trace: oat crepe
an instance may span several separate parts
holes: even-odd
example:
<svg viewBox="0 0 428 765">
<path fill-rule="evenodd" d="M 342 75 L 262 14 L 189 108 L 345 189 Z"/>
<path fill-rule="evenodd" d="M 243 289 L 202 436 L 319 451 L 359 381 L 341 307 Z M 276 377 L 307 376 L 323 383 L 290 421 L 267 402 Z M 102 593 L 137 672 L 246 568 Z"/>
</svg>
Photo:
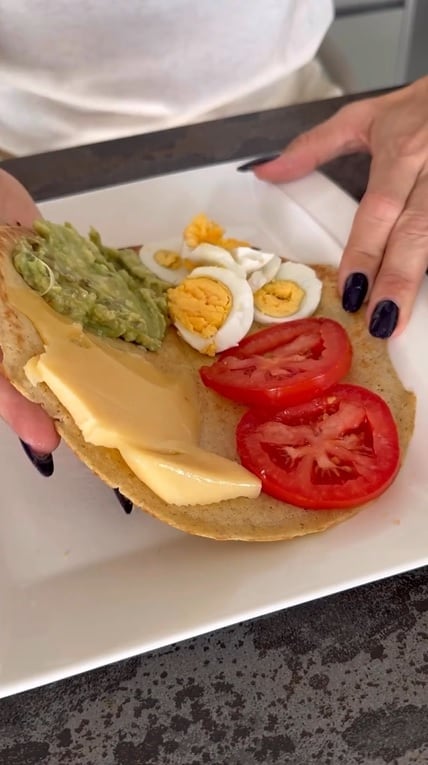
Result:
<svg viewBox="0 0 428 765">
<path fill-rule="evenodd" d="M 97 447 L 85 442 L 79 430 L 63 406 L 44 384 L 33 387 L 24 375 L 23 368 L 27 361 L 44 350 L 39 334 L 27 317 L 14 309 L 8 294 L 9 287 L 28 287 L 13 267 L 11 255 L 16 239 L 32 232 L 0 225 L 0 344 L 2 348 L 4 373 L 18 390 L 31 400 L 39 403 L 55 419 L 58 431 L 66 442 L 88 467 L 111 487 L 116 487 L 136 505 L 161 520 L 188 533 L 221 540 L 265 541 L 284 540 L 324 530 L 356 514 L 360 508 L 343 511 L 332 510 L 308 511 L 278 501 L 262 493 L 258 499 L 241 498 L 203 506 L 170 506 L 158 497 L 132 473 L 116 450 Z M 387 402 L 397 423 L 403 459 L 413 431 L 415 412 L 415 396 L 404 389 L 389 358 L 386 342 L 369 337 L 362 314 L 346 314 L 342 309 L 336 291 L 336 268 L 317 265 L 316 269 L 324 284 L 322 300 L 317 313 L 339 321 L 349 333 L 354 353 L 352 368 L 347 381 L 367 387 L 380 394 Z M 170 329 L 159 353 L 143 352 L 155 366 L 172 375 L 191 370 L 199 408 L 202 413 L 201 446 L 226 457 L 235 459 L 235 427 L 244 409 L 210 391 L 199 380 L 198 369 L 205 362 L 201 355 L 179 339 L 174 330 Z M 127 348 L 126 342 L 118 341 L 121 348 Z"/>
</svg>

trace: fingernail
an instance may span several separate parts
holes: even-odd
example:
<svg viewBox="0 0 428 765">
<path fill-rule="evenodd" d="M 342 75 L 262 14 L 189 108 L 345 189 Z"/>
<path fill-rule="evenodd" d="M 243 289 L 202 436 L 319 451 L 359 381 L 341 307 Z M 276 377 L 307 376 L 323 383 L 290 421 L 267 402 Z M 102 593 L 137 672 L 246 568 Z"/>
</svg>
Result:
<svg viewBox="0 0 428 765">
<path fill-rule="evenodd" d="M 20 439 L 20 442 L 25 453 L 31 462 L 41 475 L 45 477 L 50 477 L 54 471 L 54 464 L 52 454 L 47 454 L 41 455 L 35 452 L 27 443 Z"/>
<path fill-rule="evenodd" d="M 257 166 L 261 165 L 274 160 L 282 155 L 279 153 L 274 153 L 274 154 L 262 156 L 249 161 L 241 165 L 236 168 L 238 172 L 244 172 L 252 169 Z"/>
<path fill-rule="evenodd" d="M 348 276 L 345 282 L 342 298 L 342 305 L 345 311 L 355 313 L 362 305 L 368 290 L 368 280 L 365 274 L 357 272 L 353 272 Z"/>
<path fill-rule="evenodd" d="M 125 513 L 129 514 L 132 512 L 133 508 L 133 503 L 126 497 L 122 494 L 118 488 L 114 488 L 116 489 L 113 489 L 114 493 Z"/>
<path fill-rule="evenodd" d="M 399 309 L 395 302 L 388 300 L 382 300 L 375 307 L 370 322 L 369 331 L 372 336 L 379 338 L 387 338 L 391 336 L 397 324 L 399 315 Z"/>
</svg>

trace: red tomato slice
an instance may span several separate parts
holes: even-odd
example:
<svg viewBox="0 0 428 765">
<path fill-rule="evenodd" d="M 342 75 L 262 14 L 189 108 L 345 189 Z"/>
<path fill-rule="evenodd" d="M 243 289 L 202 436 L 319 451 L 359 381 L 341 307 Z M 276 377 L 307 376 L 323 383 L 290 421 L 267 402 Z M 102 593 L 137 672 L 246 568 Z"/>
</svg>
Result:
<svg viewBox="0 0 428 765">
<path fill-rule="evenodd" d="M 349 370 L 352 358 L 352 347 L 345 329 L 335 321 L 325 318 L 309 318 L 275 325 L 259 331 L 244 338 L 237 346 L 222 353 L 212 365 L 201 367 L 200 372 L 203 383 L 218 393 L 241 404 L 277 408 L 307 401 L 337 383 Z"/>
<path fill-rule="evenodd" d="M 399 469 L 400 453 L 397 429 L 387 404 L 377 395 L 359 386 L 340 384 L 308 403 L 273 411 L 250 410 L 242 417 L 237 428 L 237 448 L 242 464 L 261 479 L 264 491 L 280 500 L 305 508 L 320 509 L 351 508 L 377 497 L 391 484 Z"/>
</svg>

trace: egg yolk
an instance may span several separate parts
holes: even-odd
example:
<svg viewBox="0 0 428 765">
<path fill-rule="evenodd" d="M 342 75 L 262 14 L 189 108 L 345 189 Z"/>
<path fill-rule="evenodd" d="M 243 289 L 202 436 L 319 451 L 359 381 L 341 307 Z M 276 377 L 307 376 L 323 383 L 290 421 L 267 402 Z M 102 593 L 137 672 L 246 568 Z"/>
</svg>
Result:
<svg viewBox="0 0 428 765">
<path fill-rule="evenodd" d="M 217 245 L 224 233 L 224 229 L 219 224 L 209 219 L 203 212 L 192 219 L 192 220 L 185 229 L 183 235 L 184 240 L 189 247 L 193 249 L 202 243 L 208 243 Z"/>
<path fill-rule="evenodd" d="M 254 302 L 257 309 L 262 313 L 275 318 L 279 318 L 289 316 L 295 313 L 300 307 L 303 299 L 305 295 L 305 291 L 295 282 L 282 280 L 275 280 L 268 283 L 254 293 Z"/>
<path fill-rule="evenodd" d="M 193 333 L 208 339 L 213 337 L 226 320 L 232 307 L 232 295 L 229 289 L 217 280 L 206 277 L 187 278 L 177 286 L 168 290 L 168 305 L 171 318 Z"/>
<path fill-rule="evenodd" d="M 192 249 L 203 243 L 209 243 L 223 248 L 229 251 L 241 246 L 250 246 L 248 242 L 233 238 L 223 238 L 224 230 L 219 224 L 211 220 L 203 213 L 202 213 L 193 218 L 184 231 L 183 237 L 186 244 Z"/>
<path fill-rule="evenodd" d="M 182 258 L 178 252 L 172 250 L 164 249 L 160 249 L 155 252 L 153 257 L 157 264 L 165 268 L 172 270 L 178 270 L 183 264 Z"/>
<path fill-rule="evenodd" d="M 230 252 L 239 247 L 250 247 L 251 245 L 246 241 L 233 238 L 221 238 L 217 243 L 217 245 L 229 251 Z"/>
</svg>

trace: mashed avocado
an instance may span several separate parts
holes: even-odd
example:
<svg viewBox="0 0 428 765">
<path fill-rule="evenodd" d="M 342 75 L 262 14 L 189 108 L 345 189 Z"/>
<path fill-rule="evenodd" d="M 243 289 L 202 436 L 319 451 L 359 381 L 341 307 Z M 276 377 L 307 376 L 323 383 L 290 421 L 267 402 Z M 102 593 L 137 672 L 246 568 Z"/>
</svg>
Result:
<svg viewBox="0 0 428 765">
<path fill-rule="evenodd" d="M 141 262 L 137 254 L 132 249 L 118 250 L 104 246 L 97 232 L 92 229 L 88 239 L 81 236 L 70 224 L 60 225 L 44 221 L 37 221 L 34 225 L 34 236 L 23 238 L 16 247 L 13 254 L 14 266 L 28 285 L 42 296 L 53 309 L 79 323 L 87 330 L 101 336 L 119 338 L 142 345 L 151 351 L 159 349 L 168 324 L 166 290 L 168 286 L 149 271 Z"/>
</svg>

